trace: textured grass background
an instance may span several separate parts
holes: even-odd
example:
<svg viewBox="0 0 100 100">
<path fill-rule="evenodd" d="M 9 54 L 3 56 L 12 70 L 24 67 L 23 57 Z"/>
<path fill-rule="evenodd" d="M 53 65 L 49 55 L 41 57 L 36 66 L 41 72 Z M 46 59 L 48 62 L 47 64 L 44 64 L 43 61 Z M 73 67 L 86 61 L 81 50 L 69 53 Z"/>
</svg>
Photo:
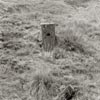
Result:
<svg viewBox="0 0 100 100">
<path fill-rule="evenodd" d="M 70 84 L 75 87 L 79 87 L 79 91 L 77 95 L 74 99 L 81 100 L 100 100 L 100 42 L 100 0 L 42 0 L 0 0 L 0 100 L 41 100 L 54 99 L 64 88 Z M 58 42 L 58 46 L 53 52 L 53 57 L 55 57 L 51 59 L 49 58 L 46 59 L 40 55 L 42 51 L 40 46 L 41 44 L 41 32 L 40 23 L 43 22 L 52 22 L 52 21 L 59 25 L 56 28 L 56 33 Z"/>
</svg>

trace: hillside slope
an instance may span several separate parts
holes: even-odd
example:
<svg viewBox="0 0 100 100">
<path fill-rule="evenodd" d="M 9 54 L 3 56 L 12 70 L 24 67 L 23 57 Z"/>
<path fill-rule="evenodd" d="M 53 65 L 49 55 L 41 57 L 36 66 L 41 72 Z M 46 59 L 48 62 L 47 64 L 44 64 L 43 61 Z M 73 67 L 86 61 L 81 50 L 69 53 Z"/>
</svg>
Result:
<svg viewBox="0 0 100 100">
<path fill-rule="evenodd" d="M 29 100 L 54 99 L 66 86 L 71 85 L 74 87 L 78 88 L 79 92 L 78 93 L 74 99 L 83 100 L 100 100 L 100 78 L 99 80 L 100 72 L 100 18 L 100 0 L 75 0 L 77 1 L 71 0 L 19 0 L 21 1 L 15 0 L 0 0 L 0 100 Z M 46 58 L 41 56 L 42 48 L 40 47 L 41 41 L 41 32 L 40 23 L 42 22 L 53 22 L 57 24 L 56 30 L 56 34 L 58 38 L 59 45 L 53 52 L 53 58 Z M 38 94 L 39 98 L 35 98 Z M 46 86 L 45 84 L 46 81 Z"/>
</svg>

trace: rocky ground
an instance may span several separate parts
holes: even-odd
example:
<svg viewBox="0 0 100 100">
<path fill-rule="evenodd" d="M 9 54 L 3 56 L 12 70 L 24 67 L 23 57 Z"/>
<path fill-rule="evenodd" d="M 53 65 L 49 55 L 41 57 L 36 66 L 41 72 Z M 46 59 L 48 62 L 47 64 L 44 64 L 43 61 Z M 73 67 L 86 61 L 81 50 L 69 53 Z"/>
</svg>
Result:
<svg viewBox="0 0 100 100">
<path fill-rule="evenodd" d="M 100 0 L 18 0 L 0 0 L 0 100 L 39 100 L 54 99 L 66 86 L 71 85 L 78 88 L 78 92 L 73 99 L 80 100 L 100 100 L 100 60 Z M 59 44 L 57 48 L 53 52 L 53 58 L 46 58 L 42 56 L 42 49 L 39 45 L 41 44 L 41 30 L 40 23 L 42 22 L 53 22 L 57 24 L 56 29 L 56 34 L 59 39 L 58 40 Z"/>
</svg>

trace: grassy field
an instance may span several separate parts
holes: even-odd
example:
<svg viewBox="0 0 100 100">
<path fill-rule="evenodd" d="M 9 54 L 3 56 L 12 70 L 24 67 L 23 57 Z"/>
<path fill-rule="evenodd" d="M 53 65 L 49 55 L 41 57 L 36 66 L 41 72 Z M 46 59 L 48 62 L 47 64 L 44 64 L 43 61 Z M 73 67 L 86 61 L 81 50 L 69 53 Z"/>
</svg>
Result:
<svg viewBox="0 0 100 100">
<path fill-rule="evenodd" d="M 66 86 L 71 85 L 79 90 L 76 96 L 71 100 L 100 100 L 100 42 L 100 0 L 18 0 L 0 0 L 0 100 L 55 100 L 58 95 Z M 41 52 L 42 54 L 42 49 L 40 45 L 42 41 L 41 38 L 41 28 L 39 24 L 43 22 L 53 22 L 57 24 L 56 29 L 56 33 L 58 41 L 58 45 L 53 52 L 53 58 L 48 58 L 42 57 Z M 61 100 L 64 98 L 58 98 Z"/>
</svg>

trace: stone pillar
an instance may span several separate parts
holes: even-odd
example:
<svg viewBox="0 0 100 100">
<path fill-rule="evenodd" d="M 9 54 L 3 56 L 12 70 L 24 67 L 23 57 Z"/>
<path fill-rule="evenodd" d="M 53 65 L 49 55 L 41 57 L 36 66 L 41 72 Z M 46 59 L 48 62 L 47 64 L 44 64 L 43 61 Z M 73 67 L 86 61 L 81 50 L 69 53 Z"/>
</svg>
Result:
<svg viewBox="0 0 100 100">
<path fill-rule="evenodd" d="M 52 52 L 55 46 L 55 38 L 56 40 L 55 31 L 55 24 L 53 23 L 43 23 L 41 24 L 42 36 L 43 50 L 46 52 Z"/>
</svg>

